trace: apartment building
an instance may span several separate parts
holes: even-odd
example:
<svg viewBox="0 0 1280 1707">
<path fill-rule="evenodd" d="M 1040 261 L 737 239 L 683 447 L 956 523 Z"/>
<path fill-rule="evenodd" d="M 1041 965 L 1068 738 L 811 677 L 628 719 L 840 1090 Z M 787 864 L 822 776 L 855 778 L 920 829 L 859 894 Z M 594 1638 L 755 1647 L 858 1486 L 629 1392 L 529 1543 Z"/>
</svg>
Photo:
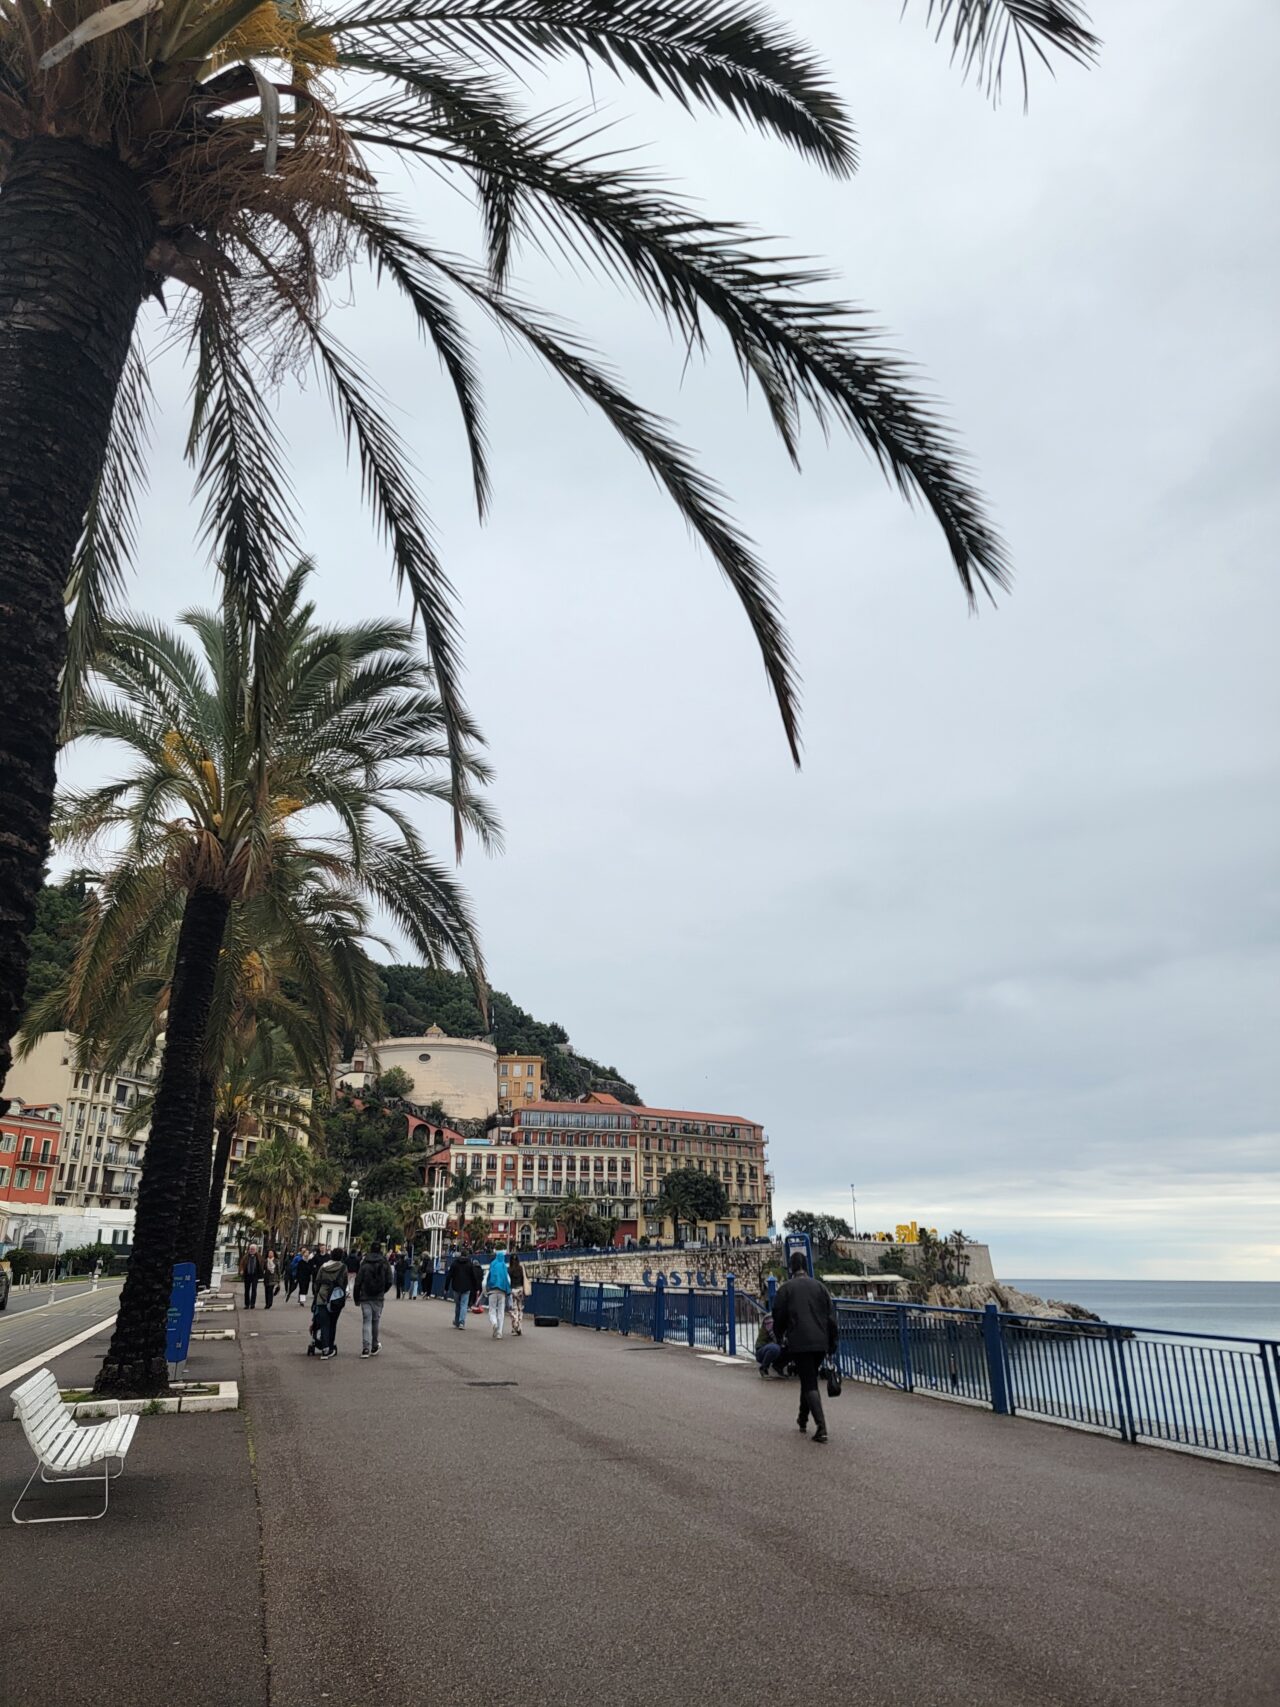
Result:
<svg viewBox="0 0 1280 1707">
<path fill-rule="evenodd" d="M 497 1062 L 498 1084 L 497 1097 L 499 1116 L 510 1114 L 514 1108 L 541 1100 L 544 1064 L 542 1056 L 513 1054 L 499 1055 Z"/>
<path fill-rule="evenodd" d="M 133 1209 L 149 1128 L 129 1131 L 131 1111 L 154 1091 L 154 1069 L 108 1075 L 77 1065 L 75 1037 L 65 1032 L 54 1032 L 41 1039 L 27 1058 L 14 1064 L 6 1084 L 7 1093 L 21 1098 L 24 1104 L 58 1108 L 61 1113 L 56 1172 L 52 1182 L 53 1204 L 62 1206 Z"/>
<path fill-rule="evenodd" d="M 61 1109 L 56 1105 L 26 1105 L 15 1097 L 7 1114 L 0 1116 L 0 1213 L 13 1209 L 50 1205 L 58 1162 L 58 1148 L 61 1137 Z"/>
</svg>

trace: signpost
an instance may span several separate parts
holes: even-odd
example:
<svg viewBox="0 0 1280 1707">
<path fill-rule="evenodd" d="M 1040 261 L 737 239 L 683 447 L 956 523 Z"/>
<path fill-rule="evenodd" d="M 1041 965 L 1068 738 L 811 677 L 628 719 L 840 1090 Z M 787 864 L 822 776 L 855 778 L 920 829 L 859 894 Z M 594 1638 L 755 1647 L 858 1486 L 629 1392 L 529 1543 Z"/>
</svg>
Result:
<svg viewBox="0 0 1280 1707">
<path fill-rule="evenodd" d="M 166 1325 L 166 1358 L 172 1369 L 185 1364 L 187 1359 L 196 1303 L 196 1264 L 189 1262 L 174 1264 L 172 1287 Z"/>
<path fill-rule="evenodd" d="M 421 1224 L 424 1231 L 430 1231 L 443 1230 L 447 1225 L 448 1216 L 444 1210 L 434 1209 L 425 1211 L 421 1215 Z"/>
<path fill-rule="evenodd" d="M 791 1259 L 794 1251 L 800 1251 L 804 1254 L 809 1276 L 814 1277 L 814 1269 L 811 1240 L 808 1233 L 788 1233 L 784 1240 L 784 1250 L 787 1276 L 791 1274 Z"/>
</svg>

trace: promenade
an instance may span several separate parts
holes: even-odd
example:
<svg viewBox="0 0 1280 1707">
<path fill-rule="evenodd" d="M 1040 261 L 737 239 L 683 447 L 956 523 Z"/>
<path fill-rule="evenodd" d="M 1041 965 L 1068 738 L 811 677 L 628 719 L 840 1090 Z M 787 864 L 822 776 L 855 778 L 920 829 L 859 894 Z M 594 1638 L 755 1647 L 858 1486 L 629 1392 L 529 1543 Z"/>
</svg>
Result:
<svg viewBox="0 0 1280 1707">
<path fill-rule="evenodd" d="M 314 1707 L 323 1700 L 632 1707 L 773 1707 L 791 1695 L 806 1707 L 1131 1707 L 1253 1707 L 1280 1697 L 1276 1477 L 854 1384 L 829 1409 L 832 1445 L 818 1449 L 794 1428 L 796 1389 L 681 1349 L 560 1327 L 494 1343 L 479 1316 L 458 1334 L 443 1304 L 388 1300 L 381 1357 L 360 1360 L 358 1311 L 343 1312 L 336 1360 L 305 1358 L 306 1311 L 287 1305 L 236 1314 L 240 1342 L 199 1346 L 191 1373 L 240 1377 L 246 1405 L 239 1414 L 145 1418 L 104 1522 L 18 1531 L 6 1516 L 30 1463 L 18 1426 L 0 1421 L 0 1487 L 6 1496 L 0 1558 L 0 1707 L 125 1703 L 137 1707 Z M 64 1381 L 89 1377 L 103 1349 L 101 1337 L 72 1350 L 57 1366 Z"/>
</svg>

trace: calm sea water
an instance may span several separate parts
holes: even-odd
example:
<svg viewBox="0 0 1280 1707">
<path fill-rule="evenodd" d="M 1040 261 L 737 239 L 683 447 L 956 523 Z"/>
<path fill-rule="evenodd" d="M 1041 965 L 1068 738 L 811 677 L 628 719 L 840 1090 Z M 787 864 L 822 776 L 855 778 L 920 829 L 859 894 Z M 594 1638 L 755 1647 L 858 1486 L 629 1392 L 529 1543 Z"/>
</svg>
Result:
<svg viewBox="0 0 1280 1707">
<path fill-rule="evenodd" d="M 1179 1281 L 1052 1279 L 1010 1279 L 1009 1284 L 1041 1297 L 1071 1301 L 1093 1311 L 1105 1320 L 1129 1326 L 1172 1329 L 1195 1334 L 1227 1334 L 1280 1340 L 1280 1281 Z"/>
</svg>

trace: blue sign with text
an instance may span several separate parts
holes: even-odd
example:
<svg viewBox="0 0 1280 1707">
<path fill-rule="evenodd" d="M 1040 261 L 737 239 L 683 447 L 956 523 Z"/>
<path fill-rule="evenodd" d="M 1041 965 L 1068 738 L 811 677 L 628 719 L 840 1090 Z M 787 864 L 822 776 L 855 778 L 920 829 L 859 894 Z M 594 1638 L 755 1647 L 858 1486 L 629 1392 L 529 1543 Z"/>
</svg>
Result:
<svg viewBox="0 0 1280 1707">
<path fill-rule="evenodd" d="M 171 1295 L 167 1314 L 166 1333 L 166 1360 L 172 1364 L 182 1364 L 187 1359 L 195 1309 L 197 1285 L 195 1263 L 183 1262 L 174 1265 Z"/>
<path fill-rule="evenodd" d="M 809 1276 L 813 1278 L 814 1270 L 811 1241 L 808 1233 L 790 1233 L 785 1236 L 784 1246 L 787 1274 L 791 1274 L 791 1259 L 794 1252 L 799 1251 L 804 1255 Z"/>
</svg>

